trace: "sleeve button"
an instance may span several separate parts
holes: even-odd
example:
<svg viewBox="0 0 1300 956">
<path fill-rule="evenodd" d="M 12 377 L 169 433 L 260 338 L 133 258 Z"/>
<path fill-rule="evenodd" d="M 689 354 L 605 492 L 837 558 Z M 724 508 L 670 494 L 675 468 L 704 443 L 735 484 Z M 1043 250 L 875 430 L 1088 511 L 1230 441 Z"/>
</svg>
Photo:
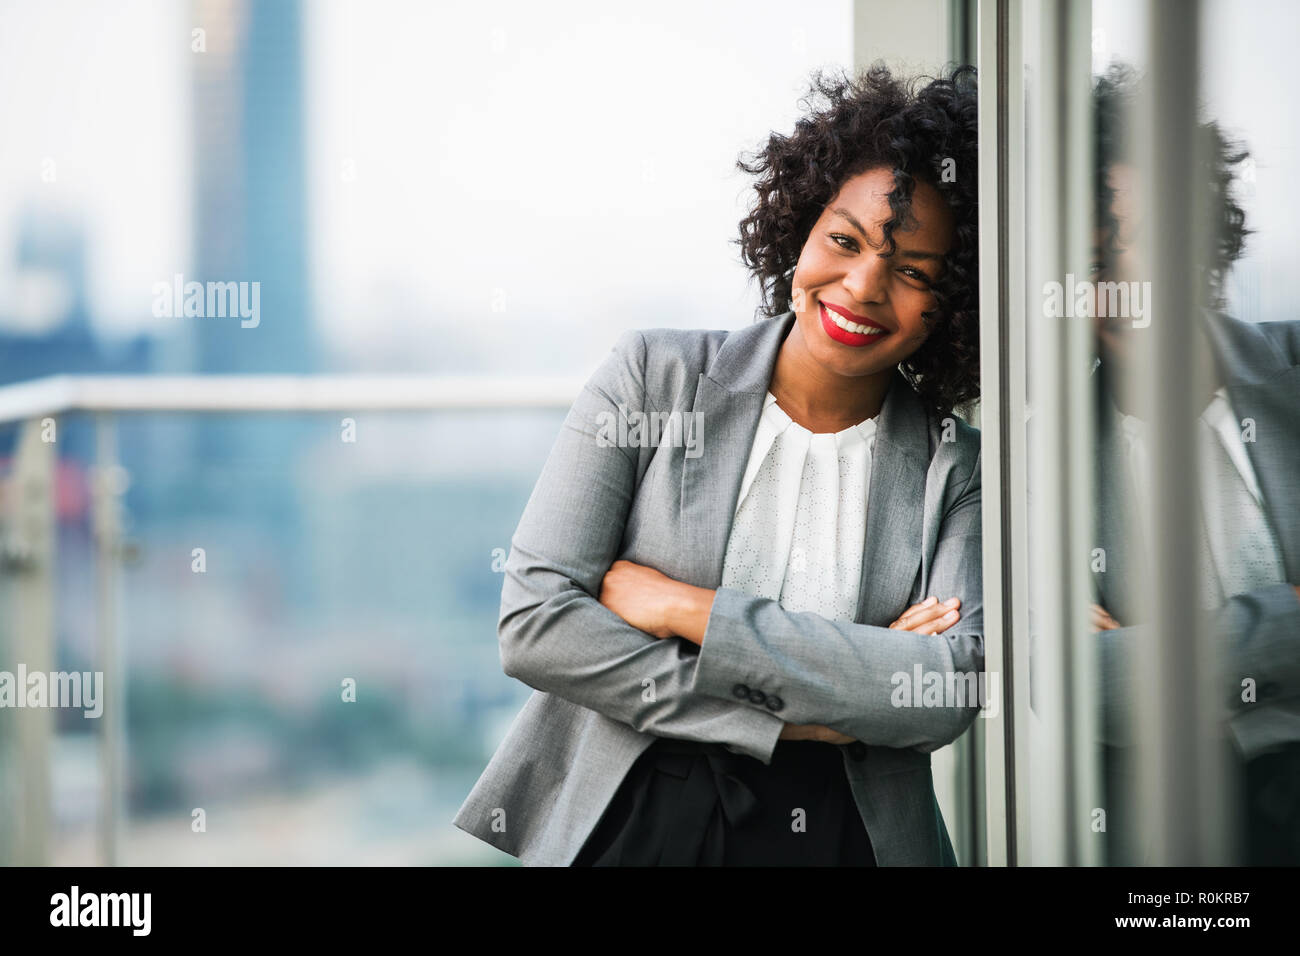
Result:
<svg viewBox="0 0 1300 956">
<path fill-rule="evenodd" d="M 733 696 L 739 699 L 748 699 L 750 696 L 750 690 L 745 684 L 736 684 L 733 688 Z"/>
<path fill-rule="evenodd" d="M 778 696 L 773 695 L 768 697 L 765 702 L 768 709 L 774 712 L 781 710 L 783 708 L 784 704 L 783 700 Z"/>
<path fill-rule="evenodd" d="M 749 694 L 748 698 L 751 703 L 758 705 L 764 703 L 766 699 L 766 694 L 762 691 L 758 689 L 752 689 Z"/>
</svg>

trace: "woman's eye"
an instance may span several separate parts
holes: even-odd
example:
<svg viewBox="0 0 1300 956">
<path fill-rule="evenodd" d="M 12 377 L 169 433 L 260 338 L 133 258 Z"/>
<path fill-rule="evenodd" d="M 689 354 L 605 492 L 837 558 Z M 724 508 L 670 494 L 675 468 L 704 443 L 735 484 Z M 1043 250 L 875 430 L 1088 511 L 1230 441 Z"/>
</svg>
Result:
<svg viewBox="0 0 1300 956">
<path fill-rule="evenodd" d="M 928 285 L 932 283 L 929 276 L 914 267 L 908 266 L 899 269 L 903 274 L 918 281 L 922 282 Z"/>
<path fill-rule="evenodd" d="M 840 234 L 830 234 L 830 238 L 840 247 L 850 251 L 856 250 L 856 242 L 850 237 Z"/>
</svg>

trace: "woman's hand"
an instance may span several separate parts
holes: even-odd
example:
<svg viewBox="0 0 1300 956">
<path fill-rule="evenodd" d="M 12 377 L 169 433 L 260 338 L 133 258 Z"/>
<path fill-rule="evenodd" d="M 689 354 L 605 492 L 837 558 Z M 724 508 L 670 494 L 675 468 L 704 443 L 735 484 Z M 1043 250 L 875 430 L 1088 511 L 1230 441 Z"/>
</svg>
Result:
<svg viewBox="0 0 1300 956">
<path fill-rule="evenodd" d="M 692 586 L 675 580 L 654 569 L 624 560 L 614 561 L 602 581 L 599 602 L 634 627 L 660 639 L 679 636 L 698 644 L 702 643 L 714 594 L 712 590 Z"/>
<path fill-rule="evenodd" d="M 1119 629 L 1121 626 L 1117 620 L 1103 607 L 1097 604 L 1090 605 L 1090 618 L 1094 631 L 1098 631 L 1114 629 Z"/>
<path fill-rule="evenodd" d="M 954 597 L 941 603 L 933 596 L 911 607 L 888 627 L 928 635 L 939 634 L 951 627 L 960 619 L 960 598 Z"/>
<path fill-rule="evenodd" d="M 810 740 L 836 744 L 846 744 L 853 743 L 855 739 L 825 726 L 813 724 L 809 725 L 800 725 L 787 723 L 779 734 L 778 740 Z"/>
</svg>

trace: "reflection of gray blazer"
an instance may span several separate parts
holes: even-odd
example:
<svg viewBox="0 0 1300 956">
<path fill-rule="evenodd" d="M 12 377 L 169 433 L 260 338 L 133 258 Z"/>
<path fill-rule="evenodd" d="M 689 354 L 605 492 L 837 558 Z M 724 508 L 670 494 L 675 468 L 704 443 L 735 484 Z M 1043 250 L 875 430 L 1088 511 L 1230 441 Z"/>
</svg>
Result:
<svg viewBox="0 0 1300 956">
<path fill-rule="evenodd" d="M 1228 724 L 1239 752 L 1247 759 L 1300 742 L 1300 604 L 1290 583 L 1300 583 L 1300 396 L 1300 321 L 1249 324 L 1218 313 L 1205 313 L 1205 327 L 1236 419 L 1255 421 L 1255 440 L 1244 444 L 1261 488 L 1264 511 L 1277 540 L 1288 581 L 1230 597 L 1217 612 L 1211 627 L 1224 646 L 1233 710 Z M 1121 623 L 1142 619 L 1140 596 L 1131 593 L 1132 565 L 1145 552 L 1134 506 L 1123 484 L 1127 466 L 1122 440 L 1103 416 L 1098 436 L 1097 479 L 1099 492 L 1098 537 L 1108 556 L 1106 573 L 1093 575 L 1101 602 Z M 1141 625 L 1100 632 L 1102 713 L 1106 744 L 1131 747 L 1137 735 L 1131 705 L 1135 695 L 1131 649 L 1142 634 Z M 1238 696 L 1238 675 L 1256 679 L 1259 693 L 1256 703 L 1243 704 Z M 1198 597 L 1189 587 L 1189 601 Z"/>
<path fill-rule="evenodd" d="M 784 723 L 823 724 L 857 739 L 842 749 L 845 769 L 880 865 L 956 863 L 934 794 L 929 753 L 961 736 L 979 711 L 975 697 L 915 693 L 915 706 L 896 706 L 900 673 L 961 688 L 983 670 L 979 434 L 961 421 L 928 416 L 909 384 L 896 376 L 880 414 L 871 473 L 859 609 L 855 621 L 833 621 L 719 586 L 732 518 L 775 359 L 794 317 L 788 313 L 732 332 L 660 329 L 625 333 L 575 401 L 523 514 L 506 565 L 498 636 L 504 671 L 536 689 L 454 819 L 455 825 L 531 865 L 568 865 L 576 857 L 634 761 L 657 736 L 718 743 L 767 764 Z M 658 640 L 629 625 L 597 601 L 603 575 L 620 558 L 656 568 L 672 578 L 717 591 L 701 649 L 678 638 Z M 619 448 L 597 439 L 609 417 L 637 413 L 698 413 L 700 446 L 688 441 Z M 962 621 L 933 638 L 886 627 L 910 604 L 930 594 L 962 598 Z M 739 686 L 762 692 L 739 698 Z"/>
</svg>

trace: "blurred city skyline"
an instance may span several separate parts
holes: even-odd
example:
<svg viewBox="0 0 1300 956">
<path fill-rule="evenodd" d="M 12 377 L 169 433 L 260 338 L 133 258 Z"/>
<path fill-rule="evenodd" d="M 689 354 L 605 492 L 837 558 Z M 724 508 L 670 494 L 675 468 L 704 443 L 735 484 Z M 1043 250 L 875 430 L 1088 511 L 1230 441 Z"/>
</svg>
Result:
<svg viewBox="0 0 1300 956">
<path fill-rule="evenodd" d="M 557 14 L 514 2 L 484 6 L 322 3 L 133 3 L 108 9 L 61 2 L 10 6 L 0 52 L 0 80 L 42 94 L 13 98 L 5 111 L 12 148 L 0 160 L 0 334 L 31 338 L 56 335 L 78 301 L 85 330 L 102 343 L 105 370 L 119 370 L 114 355 L 148 340 L 151 357 L 134 357 L 121 371 L 445 371 L 582 373 L 595 363 L 624 329 L 662 325 L 734 328 L 752 319 L 758 299 L 731 243 L 749 197 L 735 159 L 793 121 L 811 69 L 851 64 L 851 3 L 810 4 L 792 24 L 780 3 L 658 6 L 653 13 L 612 14 L 597 3 L 574 3 Z M 266 319 L 258 329 L 236 330 L 220 320 L 154 317 L 150 308 L 155 284 L 179 274 L 190 281 L 261 281 Z M 63 261 L 25 261 L 16 253 L 36 235 L 81 247 L 84 288 L 70 288 Z M 215 346 L 226 354 L 216 364 L 203 358 Z M 80 368 L 63 343 L 69 371 Z"/>
</svg>

